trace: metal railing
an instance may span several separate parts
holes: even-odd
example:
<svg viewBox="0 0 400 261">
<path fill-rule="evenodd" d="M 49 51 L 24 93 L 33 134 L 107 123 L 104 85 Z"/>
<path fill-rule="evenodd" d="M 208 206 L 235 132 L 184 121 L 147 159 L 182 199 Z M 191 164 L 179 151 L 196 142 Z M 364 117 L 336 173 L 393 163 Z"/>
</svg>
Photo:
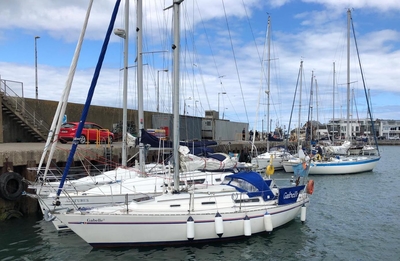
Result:
<svg viewBox="0 0 400 261">
<path fill-rule="evenodd" d="M 32 127 L 36 128 L 36 131 L 39 131 L 42 135 L 46 137 L 50 129 L 50 125 L 44 121 L 41 116 L 37 114 L 35 109 L 30 107 L 25 103 L 25 99 L 23 97 L 23 83 L 15 81 L 0 79 L 0 93 L 3 97 L 3 103 L 7 103 L 13 112 L 17 115 L 26 123 Z M 18 87 L 13 89 L 9 86 L 13 85 L 19 85 L 21 90 L 21 94 L 19 96 L 14 90 L 19 88 Z"/>
</svg>

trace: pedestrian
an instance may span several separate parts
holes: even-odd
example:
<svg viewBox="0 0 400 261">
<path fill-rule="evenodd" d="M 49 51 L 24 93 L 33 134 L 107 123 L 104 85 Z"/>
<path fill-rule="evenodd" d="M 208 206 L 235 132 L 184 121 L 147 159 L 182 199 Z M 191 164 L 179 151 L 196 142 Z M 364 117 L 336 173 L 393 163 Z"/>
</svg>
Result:
<svg viewBox="0 0 400 261">
<path fill-rule="evenodd" d="M 251 141 L 253 137 L 253 132 L 254 131 L 250 130 L 249 135 L 249 140 Z"/>
</svg>

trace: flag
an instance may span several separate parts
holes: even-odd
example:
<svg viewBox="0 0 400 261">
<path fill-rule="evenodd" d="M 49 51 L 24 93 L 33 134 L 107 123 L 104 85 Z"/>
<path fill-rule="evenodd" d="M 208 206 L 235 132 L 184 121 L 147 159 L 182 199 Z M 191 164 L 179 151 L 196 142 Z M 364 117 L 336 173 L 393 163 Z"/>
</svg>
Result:
<svg viewBox="0 0 400 261">
<path fill-rule="evenodd" d="M 293 166 L 294 174 L 295 176 L 300 177 L 305 177 L 307 176 L 309 172 L 309 168 L 310 166 L 304 162 Z"/>
</svg>

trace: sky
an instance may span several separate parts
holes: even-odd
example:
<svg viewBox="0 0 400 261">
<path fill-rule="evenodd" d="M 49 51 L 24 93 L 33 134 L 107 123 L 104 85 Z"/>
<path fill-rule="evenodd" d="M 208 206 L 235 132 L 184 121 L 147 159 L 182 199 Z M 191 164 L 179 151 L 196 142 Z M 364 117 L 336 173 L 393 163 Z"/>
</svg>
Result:
<svg viewBox="0 0 400 261">
<path fill-rule="evenodd" d="M 326 123 L 333 118 L 345 118 L 347 114 L 347 88 L 350 81 L 350 102 L 349 113 L 351 118 L 364 119 L 368 116 L 367 98 L 374 119 L 400 120 L 400 1 L 394 0 L 270 0 L 184 0 L 180 6 L 180 114 L 203 116 L 206 110 L 218 110 L 221 118 L 235 122 L 247 122 L 251 129 L 272 130 L 276 127 L 293 128 L 311 119 Z M 6 80 L 12 90 L 20 96 L 36 98 L 36 86 L 39 99 L 58 101 L 66 85 L 68 74 L 90 0 L 2 0 L 0 4 L 0 79 Z M 172 5 L 172 0 L 143 1 L 143 70 L 144 110 L 172 113 L 173 44 L 172 9 L 164 9 Z M 94 0 L 68 102 L 84 104 L 116 0 Z M 124 45 L 123 39 L 112 34 L 91 104 L 122 108 Z M 137 60 L 136 1 L 131 0 L 129 10 L 128 93 L 128 109 L 138 109 L 136 76 Z M 351 30 L 350 49 L 350 80 L 347 80 L 347 10 L 351 10 L 352 21 L 355 31 L 355 41 Z M 124 28 L 124 15 L 125 1 L 122 0 L 114 28 Z M 355 45 L 357 41 L 358 57 Z"/>
</svg>

